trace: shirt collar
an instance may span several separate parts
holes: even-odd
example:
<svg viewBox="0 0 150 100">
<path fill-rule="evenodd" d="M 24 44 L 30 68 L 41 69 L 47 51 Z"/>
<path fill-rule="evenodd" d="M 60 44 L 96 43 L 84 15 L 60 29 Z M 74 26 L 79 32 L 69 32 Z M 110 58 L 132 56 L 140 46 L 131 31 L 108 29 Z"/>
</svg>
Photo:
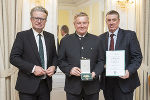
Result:
<svg viewBox="0 0 150 100">
<path fill-rule="evenodd" d="M 114 36 L 117 36 L 119 29 L 119 28 L 113 33 L 110 33 L 112 32 L 108 31 L 109 33 L 109 37 L 111 34 L 114 34 Z"/>
<path fill-rule="evenodd" d="M 38 34 L 42 34 L 40 35 L 43 36 L 43 31 L 40 33 L 37 32 L 32 28 L 35 38 L 36 36 L 37 38 Z"/>
<path fill-rule="evenodd" d="M 67 34 L 67 33 L 63 35 L 65 36 L 62 36 L 62 38 L 66 36 Z"/>
<path fill-rule="evenodd" d="M 83 35 L 84 36 L 77 34 L 79 33 L 75 33 L 80 37 L 85 37 L 85 36 L 87 33 Z"/>
</svg>

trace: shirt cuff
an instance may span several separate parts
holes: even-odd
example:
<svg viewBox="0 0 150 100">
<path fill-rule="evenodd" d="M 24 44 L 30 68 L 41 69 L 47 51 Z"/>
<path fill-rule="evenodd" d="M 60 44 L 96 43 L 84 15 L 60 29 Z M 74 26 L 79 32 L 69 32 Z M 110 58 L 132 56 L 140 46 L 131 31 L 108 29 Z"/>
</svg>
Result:
<svg viewBox="0 0 150 100">
<path fill-rule="evenodd" d="M 34 73 L 36 65 L 35 64 L 32 70 L 32 73 Z"/>
</svg>

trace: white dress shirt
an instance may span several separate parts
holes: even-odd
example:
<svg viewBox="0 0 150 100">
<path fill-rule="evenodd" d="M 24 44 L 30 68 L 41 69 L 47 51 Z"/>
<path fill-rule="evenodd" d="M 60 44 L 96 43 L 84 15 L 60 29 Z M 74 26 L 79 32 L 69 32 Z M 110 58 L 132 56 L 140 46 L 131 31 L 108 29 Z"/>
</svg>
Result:
<svg viewBox="0 0 150 100">
<path fill-rule="evenodd" d="M 115 48 L 117 37 L 119 29 L 119 28 L 113 33 L 112 33 L 108 31 L 109 32 L 108 45 L 108 49 L 109 51 L 111 38 L 110 35 L 113 34 L 115 35 L 113 37 L 114 41 L 114 51 L 115 49 Z"/>
<path fill-rule="evenodd" d="M 43 44 L 44 58 L 44 68 L 46 71 L 47 67 L 47 55 L 46 48 L 45 41 L 43 33 L 43 31 L 40 33 L 37 32 L 32 28 L 36 42 L 38 49 L 39 52 L 39 35 L 37 34 L 41 34 L 41 39 Z M 35 67 L 35 66 L 34 67 L 32 71 L 33 74 Z"/>
</svg>

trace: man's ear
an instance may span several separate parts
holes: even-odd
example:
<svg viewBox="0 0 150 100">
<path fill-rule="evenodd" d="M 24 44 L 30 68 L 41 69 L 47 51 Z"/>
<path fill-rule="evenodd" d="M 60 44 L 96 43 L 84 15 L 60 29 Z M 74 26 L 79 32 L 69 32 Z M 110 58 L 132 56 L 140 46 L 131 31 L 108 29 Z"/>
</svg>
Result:
<svg viewBox="0 0 150 100">
<path fill-rule="evenodd" d="M 75 25 L 75 22 L 72 23 Z"/>
</svg>

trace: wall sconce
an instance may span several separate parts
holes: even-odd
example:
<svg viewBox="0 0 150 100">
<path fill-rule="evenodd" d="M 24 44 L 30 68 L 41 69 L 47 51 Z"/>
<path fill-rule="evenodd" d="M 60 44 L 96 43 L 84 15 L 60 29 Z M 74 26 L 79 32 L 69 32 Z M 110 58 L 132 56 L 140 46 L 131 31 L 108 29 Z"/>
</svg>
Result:
<svg viewBox="0 0 150 100">
<path fill-rule="evenodd" d="M 122 8 L 126 8 L 130 5 L 134 3 L 134 0 L 117 0 L 116 2 L 118 3 L 116 4 Z"/>
</svg>

